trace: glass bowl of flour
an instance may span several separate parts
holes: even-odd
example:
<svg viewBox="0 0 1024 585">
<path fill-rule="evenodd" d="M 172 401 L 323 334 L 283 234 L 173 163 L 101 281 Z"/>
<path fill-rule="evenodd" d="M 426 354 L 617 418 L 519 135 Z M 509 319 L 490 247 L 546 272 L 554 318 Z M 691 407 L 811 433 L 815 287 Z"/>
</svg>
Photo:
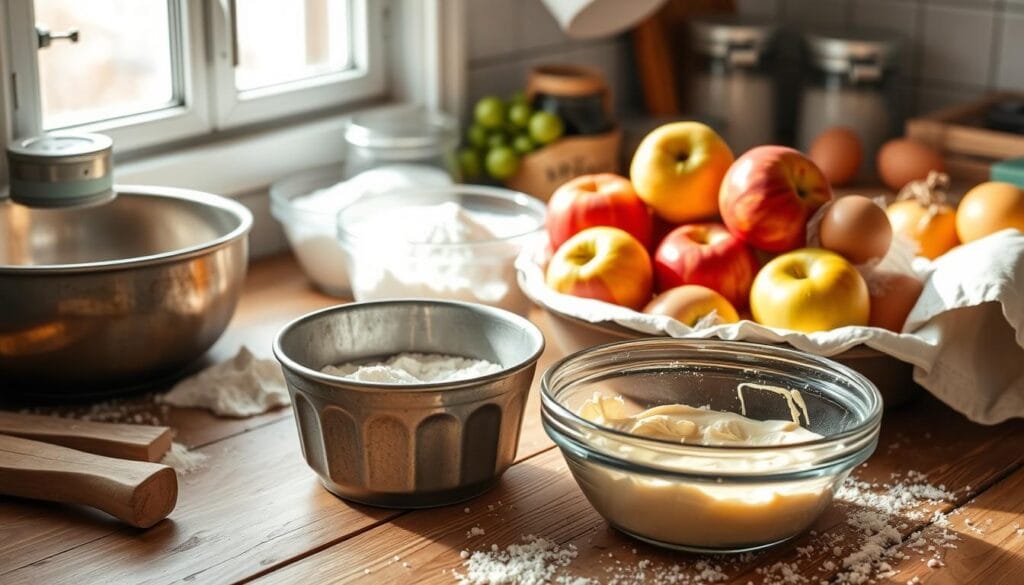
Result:
<svg viewBox="0 0 1024 585">
<path fill-rule="evenodd" d="M 514 261 L 522 247 L 543 236 L 546 207 L 542 202 L 525 194 L 505 189 L 470 185 L 451 185 L 443 187 L 409 189 L 361 199 L 338 212 L 338 240 L 345 255 L 354 297 L 357 301 L 402 298 L 428 298 L 466 301 L 490 305 L 525 315 L 531 305 L 517 285 Z"/>
<path fill-rule="evenodd" d="M 271 213 L 280 222 L 294 254 L 307 277 L 322 291 L 330 295 L 347 298 L 351 296 L 349 277 L 344 254 L 336 236 L 336 216 L 342 208 L 362 197 L 374 196 L 394 190 L 413 187 L 450 185 L 453 181 L 446 171 L 434 166 L 406 163 L 394 163 L 363 171 L 347 179 L 341 165 L 332 165 L 311 169 L 278 181 L 270 187 Z"/>
</svg>

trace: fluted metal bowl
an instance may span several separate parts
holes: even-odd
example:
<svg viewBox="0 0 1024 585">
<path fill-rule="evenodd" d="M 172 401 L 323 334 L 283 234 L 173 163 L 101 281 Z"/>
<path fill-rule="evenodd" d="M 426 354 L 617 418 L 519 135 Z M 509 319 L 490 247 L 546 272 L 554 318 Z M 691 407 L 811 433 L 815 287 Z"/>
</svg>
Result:
<svg viewBox="0 0 1024 585">
<path fill-rule="evenodd" d="M 118 186 L 115 200 L 92 208 L 34 209 L 8 202 L 0 204 L 0 380 L 0 398 L 42 397 L 76 399 L 121 393 L 175 376 L 201 356 L 225 330 L 237 303 L 247 266 L 247 236 L 253 216 L 242 205 L 219 196 L 182 189 Z"/>
<path fill-rule="evenodd" d="M 544 340 L 541 330 L 525 319 L 507 311 L 476 304 L 440 300 L 410 299 L 352 303 L 308 314 L 281 329 L 273 349 L 283 368 L 292 399 L 303 455 L 329 492 L 350 500 L 384 507 L 417 508 L 450 504 L 473 497 L 490 488 L 514 461 L 524 409 Z M 386 358 L 402 352 L 437 353 L 486 360 L 503 366 L 498 373 L 459 381 L 416 384 L 392 384 L 360 382 L 320 372 L 324 366 Z"/>
</svg>

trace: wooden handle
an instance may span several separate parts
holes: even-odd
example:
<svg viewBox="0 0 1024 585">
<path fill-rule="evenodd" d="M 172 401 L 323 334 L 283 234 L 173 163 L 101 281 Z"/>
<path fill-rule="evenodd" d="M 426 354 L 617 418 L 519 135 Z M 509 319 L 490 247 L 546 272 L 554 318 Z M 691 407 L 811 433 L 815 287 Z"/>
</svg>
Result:
<svg viewBox="0 0 1024 585">
<path fill-rule="evenodd" d="M 174 470 L 167 466 L 154 463 L 117 459 L 88 453 L 64 447 L 16 437 L 0 435 L 0 494 L 48 501 L 86 505 L 104 511 L 133 526 L 148 528 L 167 516 L 174 508 L 177 498 L 177 480 Z"/>
<path fill-rule="evenodd" d="M 47 442 L 104 456 L 142 461 L 159 461 L 170 448 L 173 433 L 169 427 L 132 424 L 94 422 L 58 417 L 23 414 L 0 410 L 0 434 L 10 435 Z"/>
</svg>

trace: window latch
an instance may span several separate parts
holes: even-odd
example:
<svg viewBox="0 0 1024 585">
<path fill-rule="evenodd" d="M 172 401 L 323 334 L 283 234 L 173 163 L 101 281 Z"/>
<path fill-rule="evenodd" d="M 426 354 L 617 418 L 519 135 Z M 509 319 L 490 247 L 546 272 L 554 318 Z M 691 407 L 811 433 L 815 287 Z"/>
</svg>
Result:
<svg viewBox="0 0 1024 585">
<path fill-rule="evenodd" d="M 79 31 L 75 29 L 62 32 L 52 32 L 48 27 L 38 24 L 35 28 L 38 48 L 42 49 L 50 46 L 54 40 L 67 40 L 73 43 L 77 43 L 79 39 Z"/>
</svg>

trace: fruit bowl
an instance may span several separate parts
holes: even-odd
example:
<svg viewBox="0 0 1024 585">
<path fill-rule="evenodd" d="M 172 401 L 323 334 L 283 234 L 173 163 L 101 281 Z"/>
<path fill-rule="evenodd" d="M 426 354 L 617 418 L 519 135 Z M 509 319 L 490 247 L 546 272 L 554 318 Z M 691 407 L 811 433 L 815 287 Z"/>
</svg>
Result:
<svg viewBox="0 0 1024 585">
<path fill-rule="evenodd" d="M 888 408 L 906 403 L 919 392 L 919 387 L 913 380 L 913 366 L 855 340 L 860 336 L 866 337 L 867 327 L 849 328 L 851 340 L 837 344 L 832 332 L 806 334 L 793 331 L 781 332 L 748 321 L 711 327 L 699 330 L 689 328 L 673 319 L 658 315 L 645 315 L 633 310 L 590 299 L 584 299 L 556 293 L 546 288 L 543 276 L 543 250 L 539 248 L 526 249 L 516 261 L 518 282 L 527 297 L 544 312 L 555 344 L 566 354 L 606 343 L 647 337 L 714 338 L 776 344 L 831 358 L 861 373 L 878 387 Z M 922 339 L 914 339 L 922 345 L 926 342 Z"/>
</svg>

